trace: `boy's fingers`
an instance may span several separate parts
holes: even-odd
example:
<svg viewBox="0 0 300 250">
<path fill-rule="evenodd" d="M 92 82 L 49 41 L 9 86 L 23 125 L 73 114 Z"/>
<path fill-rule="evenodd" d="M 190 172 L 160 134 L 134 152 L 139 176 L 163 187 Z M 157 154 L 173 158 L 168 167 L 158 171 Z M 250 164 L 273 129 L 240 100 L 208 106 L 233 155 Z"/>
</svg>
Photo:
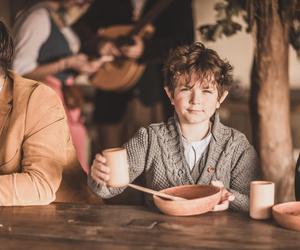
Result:
<svg viewBox="0 0 300 250">
<path fill-rule="evenodd" d="M 223 182 L 216 180 L 218 181 L 211 181 L 211 184 L 214 186 L 218 187 L 222 189 L 222 196 L 221 201 L 227 201 L 225 200 L 232 201 L 236 198 L 235 197 L 234 194 L 230 193 L 229 191 L 224 188 L 224 186 Z"/>
<path fill-rule="evenodd" d="M 107 166 L 101 165 L 99 165 L 93 164 L 92 169 L 91 167 L 91 172 L 97 174 L 98 176 L 98 172 L 99 173 L 107 175 L 109 174 L 110 170 Z"/>
<path fill-rule="evenodd" d="M 215 212 L 218 211 L 223 211 L 228 209 L 229 205 L 229 201 L 227 200 L 226 200 L 221 203 L 215 206 L 215 207 L 211 210 Z"/>
<path fill-rule="evenodd" d="M 235 198 L 234 194 L 233 194 L 225 189 L 224 188 L 221 198 L 221 202 L 228 200 L 229 201 L 233 201 Z"/>
<path fill-rule="evenodd" d="M 96 170 L 109 174 L 110 172 L 110 168 L 108 166 L 103 163 L 99 162 L 96 160 L 95 159 L 91 167 L 91 171 Z"/>
<path fill-rule="evenodd" d="M 96 154 L 95 159 L 96 160 L 99 162 L 104 163 L 106 163 L 106 158 L 100 154 Z"/>
<path fill-rule="evenodd" d="M 91 177 L 96 183 L 101 184 L 102 183 L 102 179 L 101 181 L 95 173 L 95 171 L 91 171 Z"/>
<path fill-rule="evenodd" d="M 101 165 L 101 168 L 99 170 L 104 173 L 109 174 L 110 172 L 110 168 L 109 167 L 105 165 Z"/>
<path fill-rule="evenodd" d="M 97 173 L 98 177 L 99 178 L 104 181 L 107 182 L 110 178 L 110 176 L 104 173 L 100 172 Z"/>
<path fill-rule="evenodd" d="M 230 193 L 231 194 L 227 194 L 222 197 L 221 198 L 221 202 L 220 200 L 221 203 L 225 201 L 229 201 L 230 202 L 234 200 L 235 198 L 235 196 L 234 195 Z"/>
<path fill-rule="evenodd" d="M 94 167 L 91 173 L 92 178 L 95 178 L 93 179 L 98 180 L 106 182 L 110 179 L 110 176 L 107 174 L 95 168 Z"/>
<path fill-rule="evenodd" d="M 98 184 L 103 185 L 101 186 L 106 186 L 106 180 L 105 182 L 102 178 L 98 177 L 98 175 L 94 173 L 96 172 L 91 172 L 91 176 L 94 181 Z"/>
<path fill-rule="evenodd" d="M 235 198 L 235 196 L 231 193 L 229 193 L 228 198 L 229 201 L 233 201 Z"/>
</svg>

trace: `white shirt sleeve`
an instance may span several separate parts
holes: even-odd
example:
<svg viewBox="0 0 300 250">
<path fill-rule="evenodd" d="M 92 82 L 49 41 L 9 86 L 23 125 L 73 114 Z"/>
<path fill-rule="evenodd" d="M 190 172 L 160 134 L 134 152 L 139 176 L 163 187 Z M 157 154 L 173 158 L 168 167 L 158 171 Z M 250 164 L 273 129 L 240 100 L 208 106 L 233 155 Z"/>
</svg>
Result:
<svg viewBox="0 0 300 250">
<path fill-rule="evenodd" d="M 43 44 L 48 38 L 50 34 L 51 30 L 51 24 L 49 15 L 48 11 L 44 8 L 36 9 L 27 15 L 19 18 L 15 24 L 13 33 L 15 46 L 15 53 L 13 63 L 13 68 L 18 74 L 23 75 L 32 72 L 38 65 L 37 61 L 39 54 L 40 49 Z"/>
</svg>

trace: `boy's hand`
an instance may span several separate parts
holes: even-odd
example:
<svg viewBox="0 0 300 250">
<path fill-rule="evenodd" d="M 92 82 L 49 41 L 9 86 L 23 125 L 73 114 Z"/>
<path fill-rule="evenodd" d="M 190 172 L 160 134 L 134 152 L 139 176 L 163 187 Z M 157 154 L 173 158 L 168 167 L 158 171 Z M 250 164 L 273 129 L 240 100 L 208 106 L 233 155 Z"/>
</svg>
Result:
<svg viewBox="0 0 300 250">
<path fill-rule="evenodd" d="M 228 209 L 229 207 L 229 202 L 233 201 L 235 198 L 235 196 L 231 193 L 225 188 L 224 189 L 224 184 L 220 181 L 212 181 L 211 183 L 213 186 L 220 187 L 222 192 L 221 194 L 221 198 L 219 204 L 218 204 L 214 207 L 212 211 L 223 211 Z"/>
<path fill-rule="evenodd" d="M 91 167 L 91 176 L 93 180 L 97 183 L 102 185 L 106 185 L 110 177 L 109 174 L 110 170 L 108 166 L 106 164 L 106 158 L 101 155 L 102 154 L 97 154 L 95 157 L 95 158 Z"/>
</svg>

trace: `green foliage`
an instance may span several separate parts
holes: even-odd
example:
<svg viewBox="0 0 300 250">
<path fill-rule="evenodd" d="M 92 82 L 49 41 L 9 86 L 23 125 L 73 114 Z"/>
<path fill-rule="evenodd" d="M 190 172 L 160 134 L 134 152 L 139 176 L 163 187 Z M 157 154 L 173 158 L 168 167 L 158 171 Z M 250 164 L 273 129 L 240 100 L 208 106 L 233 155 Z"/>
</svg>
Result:
<svg viewBox="0 0 300 250">
<path fill-rule="evenodd" d="M 201 38 L 205 41 L 215 41 L 220 38 L 224 35 L 229 36 L 233 35 L 242 30 L 242 25 L 233 20 L 233 18 L 242 15 L 243 19 L 247 22 L 246 8 L 245 1 L 241 0 L 225 0 L 216 4 L 214 8 L 216 12 L 216 24 L 209 24 L 198 27 L 201 35 Z"/>
<path fill-rule="evenodd" d="M 253 17 L 257 15 L 256 10 L 256 0 L 224 0 L 217 3 L 214 8 L 216 12 L 216 23 L 212 24 L 206 24 L 199 27 L 198 30 L 200 34 L 203 41 L 215 41 L 220 38 L 224 35 L 228 37 L 233 35 L 240 31 L 244 30 L 243 29 L 242 25 L 233 20 L 236 17 L 242 17 L 242 18 L 246 25 L 245 32 L 251 32 L 253 23 Z M 297 0 L 297 2 L 292 19 L 293 19 L 290 29 L 290 43 L 297 52 L 298 57 L 300 57 L 300 0 Z M 282 10 L 286 8 L 292 1 L 279 1 L 279 5 Z"/>
</svg>

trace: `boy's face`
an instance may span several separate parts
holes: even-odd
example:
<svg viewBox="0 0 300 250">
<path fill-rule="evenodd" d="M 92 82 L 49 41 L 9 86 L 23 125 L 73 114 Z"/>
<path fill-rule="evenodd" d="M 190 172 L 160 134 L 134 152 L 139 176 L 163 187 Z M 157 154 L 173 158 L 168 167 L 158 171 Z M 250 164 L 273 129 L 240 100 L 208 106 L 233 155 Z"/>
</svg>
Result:
<svg viewBox="0 0 300 250">
<path fill-rule="evenodd" d="M 187 85 L 183 80 L 182 83 L 179 81 L 172 94 L 167 88 L 165 89 L 168 95 L 170 100 L 176 111 L 179 118 L 180 124 L 199 124 L 204 122 L 208 122 L 217 109 L 227 96 L 228 92 L 226 90 L 221 97 L 218 97 L 218 92 L 216 84 L 213 84 L 214 80 L 213 78 L 209 80 L 197 80 L 193 74 L 190 81 Z"/>
</svg>

